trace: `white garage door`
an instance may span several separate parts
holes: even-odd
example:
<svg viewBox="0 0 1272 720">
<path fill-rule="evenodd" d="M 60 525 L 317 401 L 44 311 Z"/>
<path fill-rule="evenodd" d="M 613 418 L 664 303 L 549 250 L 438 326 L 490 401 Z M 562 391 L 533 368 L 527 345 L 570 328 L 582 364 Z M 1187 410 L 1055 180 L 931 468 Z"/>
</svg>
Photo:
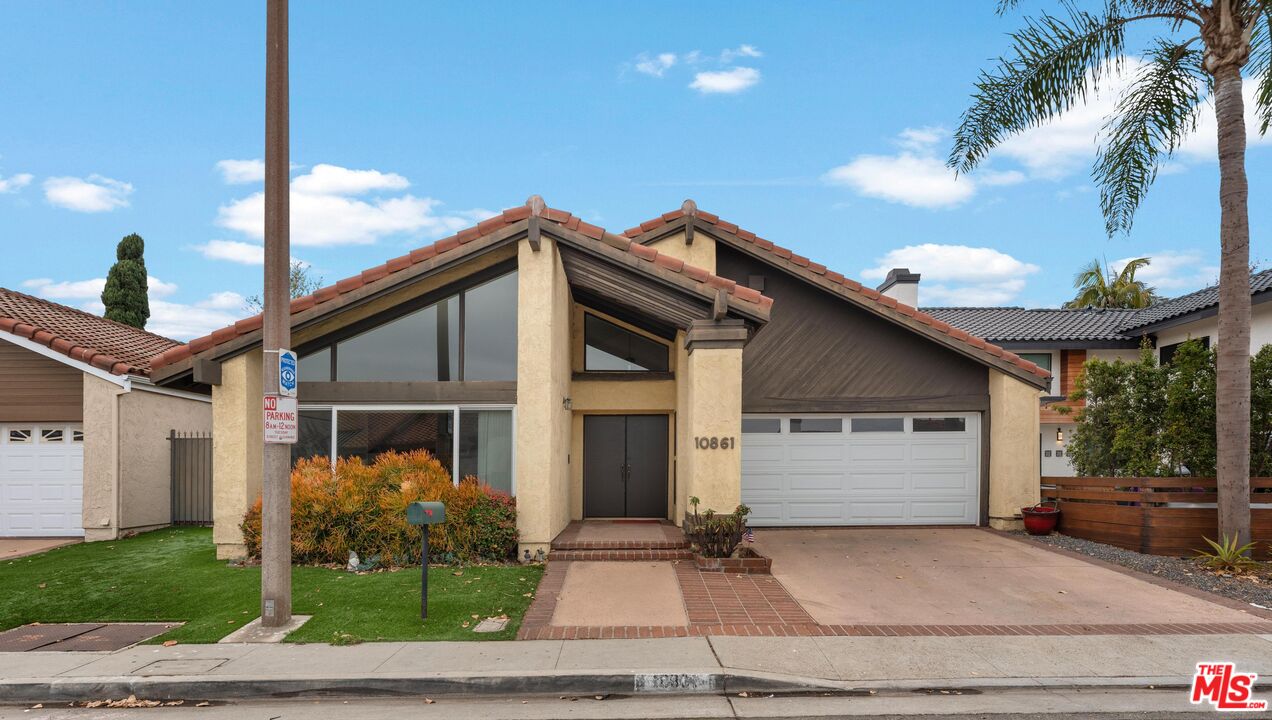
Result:
<svg viewBox="0 0 1272 720">
<path fill-rule="evenodd" d="M 83 433 L 81 424 L 9 424 L 0 424 L 0 537 L 69 536 L 82 536 L 82 499 Z"/>
<path fill-rule="evenodd" d="M 752 523 L 757 526 L 798 526 L 944 524 L 977 524 L 979 517 L 979 415 L 962 413 L 931 413 L 910 415 L 856 415 L 746 416 L 743 420 L 742 451 L 742 499 L 752 510 Z"/>
</svg>

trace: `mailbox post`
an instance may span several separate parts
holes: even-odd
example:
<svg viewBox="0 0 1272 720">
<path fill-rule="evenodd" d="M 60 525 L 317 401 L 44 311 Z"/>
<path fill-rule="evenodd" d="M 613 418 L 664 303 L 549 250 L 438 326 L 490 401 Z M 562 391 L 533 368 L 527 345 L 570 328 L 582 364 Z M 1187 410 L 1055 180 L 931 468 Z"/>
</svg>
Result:
<svg viewBox="0 0 1272 720">
<path fill-rule="evenodd" d="M 445 519 L 445 505 L 440 502 L 412 502 L 407 507 L 407 518 L 408 524 L 422 526 L 421 619 L 427 619 L 428 574 L 429 551 L 429 525 L 444 523 Z"/>
</svg>

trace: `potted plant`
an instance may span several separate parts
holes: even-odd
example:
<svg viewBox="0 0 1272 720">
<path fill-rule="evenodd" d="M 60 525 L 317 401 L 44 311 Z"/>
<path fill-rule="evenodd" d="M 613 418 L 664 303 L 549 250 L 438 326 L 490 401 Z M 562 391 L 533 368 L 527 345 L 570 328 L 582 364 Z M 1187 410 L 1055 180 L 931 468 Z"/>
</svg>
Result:
<svg viewBox="0 0 1272 720">
<path fill-rule="evenodd" d="M 1026 531 L 1031 535 L 1042 536 L 1048 535 L 1055 530 L 1060 512 L 1058 505 L 1055 501 L 1045 501 L 1030 507 L 1021 508 L 1021 512 Z"/>
</svg>

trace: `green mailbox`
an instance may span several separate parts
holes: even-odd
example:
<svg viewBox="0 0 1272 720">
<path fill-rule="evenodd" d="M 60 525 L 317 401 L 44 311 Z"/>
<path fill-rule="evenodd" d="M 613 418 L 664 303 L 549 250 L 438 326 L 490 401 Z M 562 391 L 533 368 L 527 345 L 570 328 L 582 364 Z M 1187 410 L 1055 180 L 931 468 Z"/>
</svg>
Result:
<svg viewBox="0 0 1272 720">
<path fill-rule="evenodd" d="M 443 502 L 412 502 L 407 507 L 407 524 L 422 526 L 422 542 L 421 619 L 427 619 L 428 569 L 429 559 L 429 529 L 431 525 L 443 523 L 445 519 L 445 507 Z"/>
<path fill-rule="evenodd" d="M 439 524 L 445 522 L 445 507 L 443 502 L 413 502 L 407 506 L 407 520 L 410 525 L 426 525 Z"/>
</svg>

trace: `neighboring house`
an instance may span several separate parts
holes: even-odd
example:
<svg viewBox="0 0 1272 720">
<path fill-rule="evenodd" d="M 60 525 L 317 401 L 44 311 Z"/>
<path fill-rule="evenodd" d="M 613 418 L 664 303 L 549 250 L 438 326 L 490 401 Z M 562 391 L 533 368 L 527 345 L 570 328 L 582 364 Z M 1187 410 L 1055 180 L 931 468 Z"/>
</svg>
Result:
<svg viewBox="0 0 1272 720">
<path fill-rule="evenodd" d="M 1142 342 L 1148 342 L 1159 362 L 1168 362 L 1181 342 L 1196 338 L 1208 347 L 1218 343 L 1218 286 L 1213 286 L 1176 298 L 1163 300 L 1146 309 L 1135 310 L 1067 309 L 1028 309 L 1013 307 L 924 308 L 935 317 L 998 344 L 1053 372 L 1053 380 L 1040 409 L 1040 459 L 1043 476 L 1074 476 L 1065 448 L 1074 426 L 1074 414 L 1081 403 L 1067 400 L 1076 378 L 1088 358 L 1136 360 Z M 1251 276 L 1251 353 L 1255 352 L 1272 341 L 1272 269 Z M 1059 411 L 1067 406 L 1069 413 Z"/>
<path fill-rule="evenodd" d="M 472 475 L 516 496 L 522 549 L 542 550 L 573 518 L 602 517 L 683 518 L 692 496 L 719 512 L 747 503 L 758 525 L 937 524 L 1015 526 L 1020 508 L 1038 500 L 1037 401 L 1049 375 L 1035 365 L 687 204 L 620 236 L 532 199 L 523 206 L 291 302 L 292 345 L 300 355 L 301 436 L 293 455 L 371 456 L 388 449 L 428 449 L 458 476 Z M 245 552 L 239 525 L 261 491 L 261 319 L 258 315 L 163 353 L 151 361 L 154 381 L 173 388 L 211 388 L 215 431 L 214 535 L 221 558 Z"/>
<path fill-rule="evenodd" d="M 207 396 L 155 387 L 147 378 L 150 358 L 181 343 L 55 303 L 0 287 L 0 537 L 35 536 L 82 536 L 89 540 L 115 539 L 123 533 L 160 527 L 170 522 L 170 479 L 169 430 L 210 431 L 212 406 Z"/>
</svg>

